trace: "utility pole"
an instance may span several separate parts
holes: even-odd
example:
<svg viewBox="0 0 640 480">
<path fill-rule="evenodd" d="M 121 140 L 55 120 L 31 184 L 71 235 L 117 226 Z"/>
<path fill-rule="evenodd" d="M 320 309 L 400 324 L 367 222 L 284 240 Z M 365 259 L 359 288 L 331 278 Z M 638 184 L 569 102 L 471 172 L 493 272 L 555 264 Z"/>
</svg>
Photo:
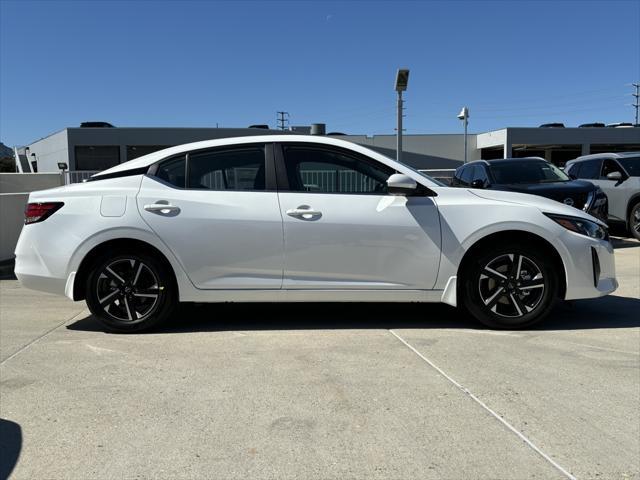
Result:
<svg viewBox="0 0 640 480">
<path fill-rule="evenodd" d="M 467 164 L 467 133 L 469 113 L 469 109 L 465 105 L 462 109 L 457 118 L 463 121 L 464 131 L 464 163 Z"/>
<path fill-rule="evenodd" d="M 640 92 L 640 82 L 638 83 L 632 83 L 632 86 L 635 87 L 635 91 L 636 92 L 631 95 L 635 97 L 635 101 L 632 105 L 635 109 L 635 121 L 634 125 L 637 126 L 639 123 L 639 110 L 640 104 L 639 106 Z"/>
<path fill-rule="evenodd" d="M 399 163 L 401 162 L 402 152 L 403 126 L 403 106 L 402 91 L 398 91 L 397 102 L 397 152 L 396 159 Z"/>
<path fill-rule="evenodd" d="M 289 121 L 289 112 L 280 111 L 278 112 L 277 113 L 277 121 L 278 127 L 282 130 L 286 130 L 286 127 Z"/>
<path fill-rule="evenodd" d="M 399 69 L 397 72 L 395 84 L 395 90 L 397 93 L 397 146 L 396 159 L 400 164 L 402 160 L 402 147 L 403 125 L 403 103 L 402 92 L 407 90 L 409 75 L 409 69 Z"/>
</svg>

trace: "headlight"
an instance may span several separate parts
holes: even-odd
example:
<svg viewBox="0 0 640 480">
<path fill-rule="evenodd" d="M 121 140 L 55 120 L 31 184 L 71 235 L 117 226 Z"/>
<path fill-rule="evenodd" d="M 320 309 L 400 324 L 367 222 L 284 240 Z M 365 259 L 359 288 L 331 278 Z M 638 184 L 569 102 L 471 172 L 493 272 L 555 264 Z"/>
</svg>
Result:
<svg viewBox="0 0 640 480">
<path fill-rule="evenodd" d="M 593 190 L 588 193 L 587 198 L 584 204 L 583 211 L 588 212 L 592 206 L 594 202 L 597 192 L 597 190 Z"/>
<path fill-rule="evenodd" d="M 580 218 L 570 216 L 545 213 L 546 216 L 550 218 L 563 227 L 576 233 L 584 235 L 594 239 L 607 240 L 610 238 L 609 237 L 607 229 L 594 222 Z"/>
</svg>

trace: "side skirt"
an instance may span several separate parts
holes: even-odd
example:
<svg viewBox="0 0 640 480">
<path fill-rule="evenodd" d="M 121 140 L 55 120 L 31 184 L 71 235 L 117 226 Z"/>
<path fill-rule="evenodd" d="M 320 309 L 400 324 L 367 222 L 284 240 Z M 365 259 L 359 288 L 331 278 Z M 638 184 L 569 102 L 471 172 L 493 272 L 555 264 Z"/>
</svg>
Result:
<svg viewBox="0 0 640 480">
<path fill-rule="evenodd" d="M 203 290 L 184 292 L 179 301 L 188 302 L 209 302 L 213 303 L 236 302 L 417 302 L 434 303 L 441 302 L 443 290 L 291 290 L 277 290 Z"/>
</svg>

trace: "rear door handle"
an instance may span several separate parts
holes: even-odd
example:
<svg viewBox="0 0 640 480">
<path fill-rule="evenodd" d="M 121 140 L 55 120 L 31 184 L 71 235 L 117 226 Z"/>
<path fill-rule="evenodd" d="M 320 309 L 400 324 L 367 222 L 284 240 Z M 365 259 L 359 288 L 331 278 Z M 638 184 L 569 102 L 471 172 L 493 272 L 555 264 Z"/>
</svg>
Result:
<svg viewBox="0 0 640 480">
<path fill-rule="evenodd" d="M 290 209 L 286 211 L 286 214 L 295 218 L 298 218 L 306 220 L 311 220 L 319 218 L 322 216 L 322 212 L 314 210 L 308 205 L 301 205 L 294 209 Z"/>
<path fill-rule="evenodd" d="M 180 208 L 167 203 L 156 202 L 158 203 L 144 205 L 144 210 L 155 213 L 167 214 L 172 213 L 176 214 L 180 212 Z"/>
</svg>

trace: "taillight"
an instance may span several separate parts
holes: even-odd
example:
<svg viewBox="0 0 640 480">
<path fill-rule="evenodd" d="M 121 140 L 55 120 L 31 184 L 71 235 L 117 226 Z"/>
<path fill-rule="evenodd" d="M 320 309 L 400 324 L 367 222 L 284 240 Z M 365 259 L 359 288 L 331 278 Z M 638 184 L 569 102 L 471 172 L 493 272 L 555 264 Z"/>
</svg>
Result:
<svg viewBox="0 0 640 480">
<path fill-rule="evenodd" d="M 25 225 L 31 224 L 44 221 L 63 206 L 64 202 L 47 202 L 43 203 L 28 203 L 25 209 Z"/>
</svg>

